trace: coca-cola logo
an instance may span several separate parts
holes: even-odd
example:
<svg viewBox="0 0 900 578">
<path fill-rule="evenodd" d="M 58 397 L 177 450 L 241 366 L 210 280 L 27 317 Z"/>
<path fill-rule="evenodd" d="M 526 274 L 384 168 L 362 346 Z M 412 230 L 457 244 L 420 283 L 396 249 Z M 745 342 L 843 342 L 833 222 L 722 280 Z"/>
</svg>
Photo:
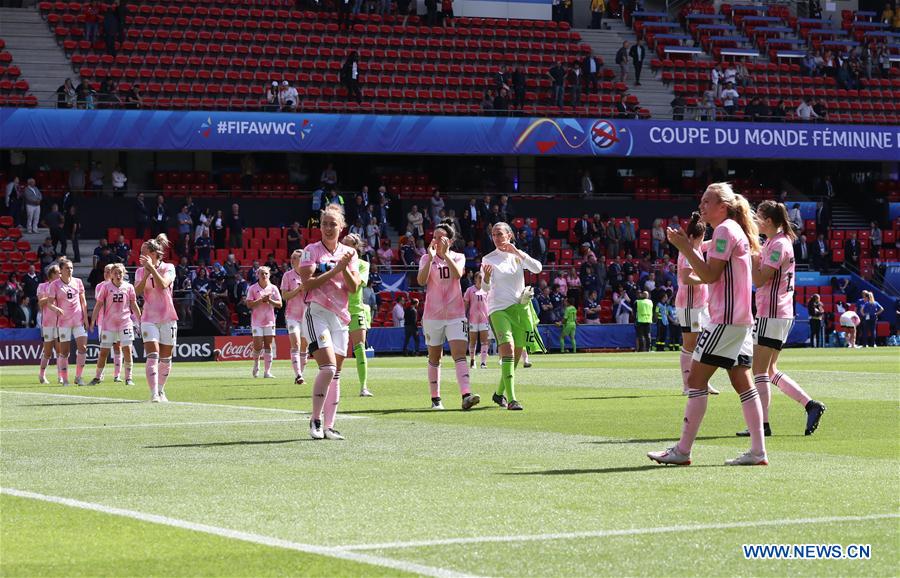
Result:
<svg viewBox="0 0 900 578">
<path fill-rule="evenodd" d="M 231 341 L 225 341 L 215 352 L 217 360 L 222 361 L 244 360 L 251 359 L 253 351 L 252 342 L 248 342 L 244 344 L 236 344 Z"/>
</svg>

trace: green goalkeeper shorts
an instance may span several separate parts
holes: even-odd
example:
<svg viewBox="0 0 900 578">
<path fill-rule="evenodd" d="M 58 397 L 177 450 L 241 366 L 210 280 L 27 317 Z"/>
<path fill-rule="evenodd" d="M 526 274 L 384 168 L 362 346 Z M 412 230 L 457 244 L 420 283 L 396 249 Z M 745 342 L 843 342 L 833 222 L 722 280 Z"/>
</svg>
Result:
<svg viewBox="0 0 900 578">
<path fill-rule="evenodd" d="M 518 305 L 513 305 L 506 309 L 493 312 L 489 315 L 490 326 L 498 344 L 499 345 L 512 342 L 515 347 L 525 347 L 528 340 L 528 334 L 531 329 L 531 325 L 528 319 L 524 308 Z"/>
<path fill-rule="evenodd" d="M 349 330 L 350 332 L 362 329 L 367 331 L 370 327 L 369 326 L 368 317 L 364 311 L 357 314 L 352 314 L 349 326 Z"/>
</svg>

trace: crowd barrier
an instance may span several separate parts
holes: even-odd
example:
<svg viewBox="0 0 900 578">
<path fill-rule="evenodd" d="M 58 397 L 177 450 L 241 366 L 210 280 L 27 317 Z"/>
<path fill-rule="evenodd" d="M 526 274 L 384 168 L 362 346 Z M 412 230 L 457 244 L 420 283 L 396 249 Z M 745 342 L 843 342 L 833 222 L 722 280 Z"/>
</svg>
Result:
<svg viewBox="0 0 900 578">
<path fill-rule="evenodd" d="M 252 338 L 248 335 L 231 335 L 233 336 L 180 337 L 174 352 L 175 361 L 250 361 L 252 353 Z M 575 331 L 578 349 L 628 350 L 634 348 L 636 334 L 634 325 L 605 324 L 601 325 L 579 325 Z M 36 329 L 0 330 L 0 366 L 13 365 L 35 365 L 39 363 L 42 346 L 40 332 Z M 404 328 L 373 328 L 368 333 L 368 346 L 377 354 L 393 354 L 403 352 Z M 560 326 L 542 324 L 539 328 L 543 341 L 550 351 L 559 351 Z M 796 321 L 789 336 L 788 345 L 800 346 L 809 339 L 809 325 L 807 321 Z M 288 360 L 290 349 L 288 337 L 283 330 L 279 330 L 274 347 L 275 359 Z M 88 362 L 96 361 L 99 351 L 95 333 L 88 342 Z M 134 345 L 136 361 L 144 362 L 143 343 L 138 339 Z M 425 340 L 419 328 L 419 351 L 425 351 Z M 75 355 L 73 346 L 70 361 L 74 363 Z M 655 324 L 651 332 L 655 341 Z"/>
</svg>

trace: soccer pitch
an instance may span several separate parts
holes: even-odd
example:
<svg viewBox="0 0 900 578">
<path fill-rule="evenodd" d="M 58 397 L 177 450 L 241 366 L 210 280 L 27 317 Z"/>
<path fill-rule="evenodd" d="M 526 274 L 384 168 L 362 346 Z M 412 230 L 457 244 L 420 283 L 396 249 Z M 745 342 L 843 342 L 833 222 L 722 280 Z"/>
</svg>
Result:
<svg viewBox="0 0 900 578">
<path fill-rule="evenodd" d="M 37 367 L 4 367 L 0 372 L 0 573 L 4 576 L 189 576 L 382 575 L 481 576 L 712 575 L 896 576 L 900 563 L 900 360 L 897 349 L 857 350 L 785 350 L 779 367 L 829 407 L 816 434 L 804 437 L 805 411 L 773 387 L 768 467 L 726 467 L 723 462 L 748 448 L 749 440 L 733 435 L 744 426 L 739 400 L 720 371 L 712 381 L 724 394 L 712 398 L 689 467 L 664 467 L 650 463 L 644 453 L 668 447 L 678 438 L 684 408 L 677 353 L 533 356 L 534 367 L 517 371 L 517 390 L 525 412 L 503 411 L 489 401 L 500 374 L 496 357 L 485 370 L 472 370 L 473 391 L 482 395 L 482 405 L 462 413 L 451 359 L 444 357 L 442 394 L 447 411 L 431 412 L 424 357 L 371 359 L 369 375 L 374 398 L 359 398 L 354 363 L 344 365 L 338 428 L 346 441 L 310 441 L 307 421 L 315 363 L 307 367 L 307 385 L 293 385 L 288 362 L 275 363 L 276 380 L 251 379 L 249 363 L 175 363 L 167 391 L 172 404 L 148 404 L 142 365 L 135 367 L 136 387 L 112 383 L 109 367 L 104 385 L 82 388 L 37 385 Z M 742 544 L 871 544 L 870 560 L 747 560 Z"/>
</svg>

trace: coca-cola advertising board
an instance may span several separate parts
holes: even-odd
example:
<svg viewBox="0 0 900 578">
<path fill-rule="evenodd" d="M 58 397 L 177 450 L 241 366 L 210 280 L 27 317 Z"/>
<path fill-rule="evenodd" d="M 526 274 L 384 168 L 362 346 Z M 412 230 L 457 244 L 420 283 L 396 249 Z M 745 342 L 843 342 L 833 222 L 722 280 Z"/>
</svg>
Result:
<svg viewBox="0 0 900 578">
<path fill-rule="evenodd" d="M 253 349 L 251 336 L 226 336 L 220 337 L 216 336 L 214 343 L 216 361 L 247 361 L 252 359 L 252 355 Z M 273 347 L 273 359 L 290 359 L 290 343 L 288 335 L 276 335 Z"/>
<path fill-rule="evenodd" d="M 0 366 L 9 365 L 39 365 L 42 349 L 42 342 L 37 340 L 30 341 L 0 341 Z M 175 361 L 210 361 L 214 360 L 213 337 L 182 337 L 178 339 L 172 355 Z M 99 344 L 89 342 L 87 348 L 87 359 L 89 363 L 96 361 L 99 353 Z M 134 355 L 137 362 L 144 362 L 144 353 L 142 340 L 134 341 Z M 75 357 L 76 349 L 73 342 L 70 355 L 70 362 L 75 364 Z"/>
</svg>

